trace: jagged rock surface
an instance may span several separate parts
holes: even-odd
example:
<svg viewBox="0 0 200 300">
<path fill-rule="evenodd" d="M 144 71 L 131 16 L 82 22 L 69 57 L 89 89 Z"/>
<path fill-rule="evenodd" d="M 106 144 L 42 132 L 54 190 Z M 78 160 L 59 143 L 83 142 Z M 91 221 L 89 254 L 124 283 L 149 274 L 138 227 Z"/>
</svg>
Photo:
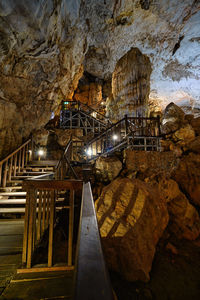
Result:
<svg viewBox="0 0 200 300">
<path fill-rule="evenodd" d="M 95 170 L 96 174 L 100 181 L 111 181 L 118 176 L 118 175 L 122 169 L 122 164 L 120 160 L 116 157 L 100 157 L 96 160 L 95 165 Z"/>
<path fill-rule="evenodd" d="M 200 2 L 187 0 L 183 2 L 175 0 L 169 1 L 162 0 L 158 2 L 149 1 L 147 7 L 144 1 L 132 1 L 128 0 L 116 1 L 109 0 L 103 1 L 85 0 L 55 1 L 51 0 L 45 1 L 16 1 L 8 0 L 0 2 L 0 121 L 0 157 L 4 156 L 22 142 L 23 137 L 25 140 L 33 129 L 37 129 L 46 124 L 50 117 L 51 112 L 57 109 L 61 100 L 72 97 L 84 70 L 90 74 L 102 80 L 110 82 L 113 72 L 118 61 L 132 48 L 138 48 L 141 53 L 149 58 L 152 70 L 150 81 L 150 94 L 151 102 L 158 101 L 162 107 L 170 102 L 174 101 L 186 109 L 197 110 L 199 106 L 199 77 L 199 51 L 200 47 L 199 38 Z"/>
</svg>

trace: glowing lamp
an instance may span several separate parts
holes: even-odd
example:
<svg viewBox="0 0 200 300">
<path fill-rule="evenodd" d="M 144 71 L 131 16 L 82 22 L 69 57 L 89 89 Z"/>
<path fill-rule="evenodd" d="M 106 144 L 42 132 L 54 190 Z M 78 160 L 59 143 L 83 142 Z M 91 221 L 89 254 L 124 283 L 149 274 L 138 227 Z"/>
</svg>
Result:
<svg viewBox="0 0 200 300">
<path fill-rule="evenodd" d="M 92 150 L 90 148 L 86 150 L 86 154 L 89 156 L 93 155 L 92 154 Z"/>
<path fill-rule="evenodd" d="M 118 137 L 115 133 L 112 137 L 112 138 L 115 142 L 118 138 Z"/>
<path fill-rule="evenodd" d="M 38 151 L 38 155 L 41 156 L 45 155 L 44 154 L 44 150 L 40 149 Z"/>
</svg>

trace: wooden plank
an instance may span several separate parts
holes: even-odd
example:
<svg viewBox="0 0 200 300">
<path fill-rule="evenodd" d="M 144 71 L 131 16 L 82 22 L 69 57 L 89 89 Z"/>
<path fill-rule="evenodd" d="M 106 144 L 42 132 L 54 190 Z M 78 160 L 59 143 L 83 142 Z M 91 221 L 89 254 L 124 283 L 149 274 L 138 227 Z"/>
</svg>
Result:
<svg viewBox="0 0 200 300">
<path fill-rule="evenodd" d="M 21 149 L 19 150 L 18 163 L 18 172 L 20 172 L 21 164 Z"/>
<path fill-rule="evenodd" d="M 39 194 L 39 203 L 38 212 L 38 216 L 37 231 L 37 241 L 39 241 L 41 236 L 41 224 L 42 208 L 42 192 L 40 189 Z"/>
<path fill-rule="evenodd" d="M 2 164 L 0 164 L 0 185 L 1 187 L 2 174 Z"/>
<path fill-rule="evenodd" d="M 53 236 L 54 220 L 55 203 L 55 196 L 54 191 L 51 191 L 51 197 L 50 202 L 51 200 L 50 207 L 50 218 L 49 233 L 49 237 L 48 254 L 48 267 L 52 267 L 53 257 Z"/>
<path fill-rule="evenodd" d="M 16 152 L 14 159 L 14 165 L 13 176 L 16 176 L 17 160 L 17 154 Z"/>
<path fill-rule="evenodd" d="M 72 256 L 73 240 L 73 234 L 74 218 L 74 190 L 71 189 L 70 192 L 70 198 L 69 205 L 70 203 L 69 218 L 69 223 L 68 240 L 68 266 L 71 266 L 72 264 Z"/>
<path fill-rule="evenodd" d="M 3 180 L 2 187 L 6 187 L 7 179 L 8 165 L 8 159 L 5 163 L 3 176 Z"/>
<path fill-rule="evenodd" d="M 31 268 L 32 259 L 33 241 L 33 231 L 34 213 L 36 197 L 36 190 L 34 189 L 30 189 L 29 199 L 30 203 L 29 219 L 28 234 L 28 241 L 27 258 L 27 268 Z"/>
<path fill-rule="evenodd" d="M 22 154 L 22 168 L 24 168 L 25 160 L 25 147 L 23 147 Z"/>
<path fill-rule="evenodd" d="M 43 193 L 43 198 L 42 213 L 42 235 L 45 229 L 45 223 L 46 209 L 46 192 L 48 191 L 44 190 Z"/>
<path fill-rule="evenodd" d="M 27 250 L 28 236 L 28 232 L 29 216 L 30 205 L 29 198 L 29 193 L 27 193 L 26 200 L 25 212 L 24 225 L 24 230 L 23 245 L 22 262 L 24 265 L 27 261 Z"/>
<path fill-rule="evenodd" d="M 23 182 L 23 188 L 25 189 L 30 188 L 34 188 L 50 190 L 59 189 L 63 190 L 73 188 L 71 189 L 77 190 L 81 190 L 82 188 L 82 184 L 83 184 L 82 180 L 36 180 L 28 180 Z"/>
<path fill-rule="evenodd" d="M 21 149 L 32 140 L 30 139 L 22 145 L 9 155 L 4 159 L 1 161 L 0 160 L 0 164 L 2 164 L 8 159 L 18 153 L 20 149 Z"/>
<path fill-rule="evenodd" d="M 13 168 L 13 155 L 10 160 L 9 171 L 8 177 L 8 181 L 11 181 L 11 179 Z"/>
<path fill-rule="evenodd" d="M 49 213 L 50 207 L 50 192 L 52 191 L 47 191 L 46 196 L 47 194 L 46 205 L 46 218 L 45 227 L 48 228 L 49 222 L 49 217 L 50 211 Z"/>
<path fill-rule="evenodd" d="M 67 271 L 74 270 L 74 266 L 56 266 L 54 267 L 36 267 L 29 269 L 25 268 L 27 269 L 18 269 L 17 272 L 18 274 L 31 273 L 46 272 Z"/>
</svg>

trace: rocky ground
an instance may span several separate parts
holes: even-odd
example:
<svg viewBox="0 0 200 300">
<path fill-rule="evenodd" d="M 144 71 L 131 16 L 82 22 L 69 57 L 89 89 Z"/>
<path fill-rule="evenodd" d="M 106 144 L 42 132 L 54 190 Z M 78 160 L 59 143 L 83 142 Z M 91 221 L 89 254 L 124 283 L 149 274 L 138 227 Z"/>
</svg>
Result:
<svg viewBox="0 0 200 300">
<path fill-rule="evenodd" d="M 126 150 L 117 156 L 110 158 L 99 158 L 96 163 L 96 182 L 94 189 L 96 211 L 105 255 L 111 274 L 113 284 L 116 289 L 119 299 L 199 299 L 200 295 L 199 281 L 200 275 L 200 219 L 199 215 L 200 179 L 199 119 L 189 115 L 185 115 L 183 111 L 171 102 L 167 107 L 162 119 L 163 147 L 163 152 L 150 152 Z"/>
</svg>

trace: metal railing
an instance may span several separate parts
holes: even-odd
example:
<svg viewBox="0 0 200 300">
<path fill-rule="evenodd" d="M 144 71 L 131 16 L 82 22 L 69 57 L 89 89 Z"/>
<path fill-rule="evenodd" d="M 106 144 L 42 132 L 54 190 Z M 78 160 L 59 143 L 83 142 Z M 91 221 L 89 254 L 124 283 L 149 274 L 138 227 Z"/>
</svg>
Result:
<svg viewBox="0 0 200 300">
<path fill-rule="evenodd" d="M 93 199 L 90 183 L 88 182 L 83 185 L 82 199 L 81 214 L 80 219 L 78 240 L 77 249 L 75 271 L 75 279 L 74 300 L 90 300 L 88 299 L 97 300 L 113 300 L 114 297 L 108 273 L 106 266 L 102 249 L 101 242 Z"/>
<path fill-rule="evenodd" d="M 89 141 L 86 147 L 86 151 L 89 158 L 95 158 L 100 155 L 109 153 L 121 148 L 129 146 L 134 146 L 134 142 L 136 141 L 140 142 L 142 139 L 143 145 L 136 145 L 138 149 L 141 146 L 146 150 L 160 150 L 159 142 L 161 137 L 160 134 L 160 118 L 130 117 L 125 116 L 124 118 L 111 126 L 105 131 L 98 136 Z"/>
<path fill-rule="evenodd" d="M 2 187 L 6 187 L 7 182 L 11 181 L 11 177 L 16 175 L 17 172 L 20 172 L 21 168 L 25 168 L 24 167 L 31 159 L 32 161 L 32 140 L 30 139 L 27 141 L 4 159 L 0 161 L 0 186 Z"/>
</svg>

